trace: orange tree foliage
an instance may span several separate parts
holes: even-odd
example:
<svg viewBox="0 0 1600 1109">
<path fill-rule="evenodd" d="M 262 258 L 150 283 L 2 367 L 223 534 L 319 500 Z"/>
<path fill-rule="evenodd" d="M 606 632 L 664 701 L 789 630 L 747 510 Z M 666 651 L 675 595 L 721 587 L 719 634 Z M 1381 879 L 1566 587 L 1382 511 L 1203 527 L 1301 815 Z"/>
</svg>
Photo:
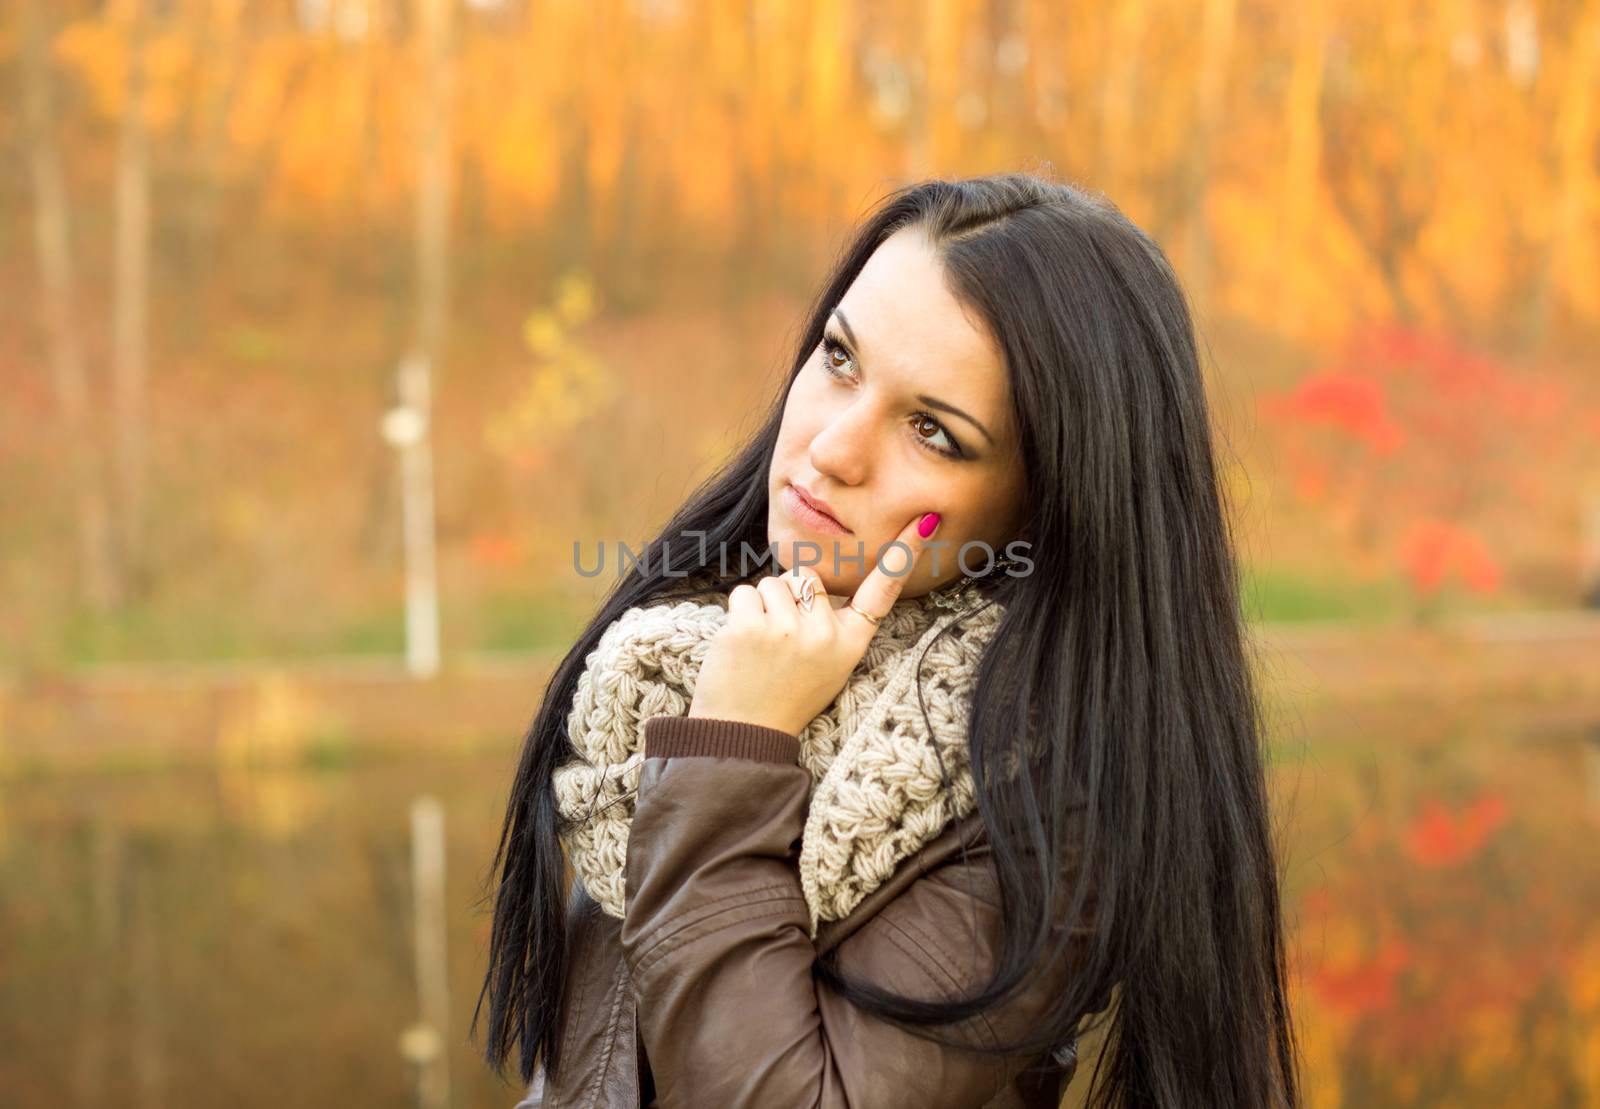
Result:
<svg viewBox="0 0 1600 1109">
<path fill-rule="evenodd" d="M 603 439 L 647 425 L 659 400 L 697 425 L 659 448 L 703 468 L 728 444 L 703 428 L 737 427 L 775 341 L 846 224 L 886 188 L 908 178 L 1036 167 L 1105 192 L 1160 241 L 1195 294 L 1203 325 L 1224 321 L 1291 361 L 1306 349 L 1330 351 L 1317 375 L 1279 392 L 1268 423 L 1288 465 L 1266 482 L 1295 488 L 1372 572 L 1405 571 L 1424 596 L 1452 582 L 1483 591 L 1522 586 L 1529 553 L 1566 589 L 1547 552 L 1576 550 L 1574 509 L 1593 470 L 1592 368 L 1547 351 L 1592 348 L 1600 316 L 1600 177 L 1596 161 L 1600 0 L 1502 4 L 1145 0 L 1099 4 L 1030 0 L 684 0 L 451 3 L 454 344 L 440 371 L 441 550 L 514 576 L 528 539 L 505 521 L 536 499 L 552 535 L 624 504 L 636 461 L 601 476 Z M 313 538 L 360 509 L 299 495 L 325 466 L 363 472 L 372 490 L 361 540 L 324 557 L 382 598 L 370 565 L 393 555 L 372 380 L 386 374 L 409 304 L 423 57 L 412 0 L 178 0 L 144 5 L 145 97 L 125 105 L 129 0 L 51 2 L 59 125 L 80 266 L 86 348 L 101 358 L 120 117 L 142 111 L 151 134 L 153 479 L 198 533 L 229 542 L 195 574 L 247 564 L 296 518 Z M 317 437 L 318 464 L 267 481 L 258 447 L 236 489 L 188 462 L 193 441 L 253 442 L 310 422 L 339 432 Z M 538 290 L 568 270 L 592 275 L 598 305 L 581 347 L 542 349 L 548 327 L 526 317 Z M 247 409 L 223 432 L 195 382 L 220 381 L 231 399 L 263 390 L 283 399 L 276 422 Z M 37 347 L 34 258 L 12 250 L 0 284 L 21 290 L 19 360 Z M 30 243 L 26 158 L 9 162 L 8 242 Z M 1366 350 L 1389 322 L 1458 351 L 1436 356 Z M 14 419 L 33 459 L 46 459 L 49 421 Z M 17 70 L 18 36 L 0 19 L 0 67 Z M 1513 351 L 1475 377 L 1468 350 Z M 691 346 L 630 345 L 632 337 L 682 333 Z M 541 458 L 563 458 L 584 482 L 559 482 Z M 1254 368 L 1224 360 L 1231 387 Z M 22 143 L 20 124 L 0 117 L 0 132 Z"/>
<path fill-rule="evenodd" d="M 1187 264 L 1218 257 L 1217 304 L 1302 338 L 1327 338 L 1373 317 L 1450 327 L 1522 326 L 1529 311 L 1592 327 L 1600 311 L 1600 213 L 1595 157 L 1600 8 L 1594 1 L 1519 5 L 1516 20 L 1490 5 L 1153 1 L 1090 6 L 1026 0 L 998 8 L 968 0 L 845 2 L 553 3 L 457 4 L 453 37 L 455 162 L 465 202 L 490 229 L 528 231 L 578 219 L 597 243 L 641 234 L 641 220 L 682 222 L 702 240 L 733 248 L 773 221 L 814 235 L 856 215 L 872 193 L 898 178 L 1040 164 L 1110 194 Z M 147 34 L 149 87 L 144 108 L 170 159 L 249 195 L 276 219 L 372 219 L 406 234 L 422 59 L 408 2 L 349 0 L 310 5 L 181 0 Z M 126 47 L 120 4 L 87 5 L 60 31 L 55 50 L 103 119 L 119 115 Z"/>
</svg>

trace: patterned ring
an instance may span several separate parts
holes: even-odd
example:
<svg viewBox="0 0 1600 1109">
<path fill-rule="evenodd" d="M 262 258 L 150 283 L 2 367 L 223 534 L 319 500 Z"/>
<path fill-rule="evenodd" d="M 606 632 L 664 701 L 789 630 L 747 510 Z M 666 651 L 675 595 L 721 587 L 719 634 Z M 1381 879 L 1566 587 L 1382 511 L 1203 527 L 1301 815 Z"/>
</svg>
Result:
<svg viewBox="0 0 1600 1109">
<path fill-rule="evenodd" d="M 816 579 L 809 575 L 796 575 L 789 572 L 782 575 L 795 598 L 801 611 L 810 611 L 815 600 L 816 588 Z"/>
</svg>

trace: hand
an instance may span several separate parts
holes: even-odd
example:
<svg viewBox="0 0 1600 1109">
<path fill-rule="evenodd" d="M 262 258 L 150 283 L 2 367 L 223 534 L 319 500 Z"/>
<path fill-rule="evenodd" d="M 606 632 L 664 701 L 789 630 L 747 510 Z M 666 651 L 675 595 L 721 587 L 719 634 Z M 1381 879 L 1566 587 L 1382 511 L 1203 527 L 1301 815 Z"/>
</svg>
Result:
<svg viewBox="0 0 1600 1109">
<path fill-rule="evenodd" d="M 889 612 L 939 524 L 938 514 L 926 513 L 912 520 L 897 538 L 911 551 L 910 564 L 898 577 L 885 571 L 883 561 L 897 565 L 905 555 L 889 546 L 847 604 L 834 609 L 818 574 L 810 567 L 797 567 L 797 574 L 815 579 L 816 596 L 809 611 L 801 611 L 789 584 L 779 575 L 766 576 L 757 585 L 739 584 L 729 593 L 728 622 L 715 636 L 700 671 L 688 716 L 743 721 L 797 735 L 836 698 L 868 647 L 878 626 L 861 613 L 882 617 Z"/>
</svg>

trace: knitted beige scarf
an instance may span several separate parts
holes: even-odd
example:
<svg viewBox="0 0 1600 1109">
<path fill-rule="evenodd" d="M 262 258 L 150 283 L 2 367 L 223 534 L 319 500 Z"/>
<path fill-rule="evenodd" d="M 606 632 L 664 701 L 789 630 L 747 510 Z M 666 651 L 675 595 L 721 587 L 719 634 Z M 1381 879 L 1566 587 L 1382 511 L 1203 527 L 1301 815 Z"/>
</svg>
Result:
<svg viewBox="0 0 1600 1109">
<path fill-rule="evenodd" d="M 944 590 L 896 601 L 836 699 L 801 731 L 799 761 L 813 776 L 798 866 L 814 940 L 820 921 L 842 919 L 901 862 L 975 807 L 967 748 L 967 721 L 977 664 L 1004 612 L 1000 603 L 987 603 L 970 586 L 951 593 Z M 667 599 L 628 609 L 606 629 L 580 675 L 567 726 L 577 757 L 557 768 L 553 778 L 568 859 L 589 895 L 611 916 L 623 917 L 626 848 L 643 756 L 643 724 L 654 715 L 686 715 L 710 641 L 727 620 L 727 593 L 709 590 L 693 599 Z M 921 704 L 917 692 L 918 660 L 932 643 L 921 665 Z M 940 630 L 959 619 L 960 625 L 941 637 Z M 941 759 L 951 786 L 941 785 Z"/>
</svg>

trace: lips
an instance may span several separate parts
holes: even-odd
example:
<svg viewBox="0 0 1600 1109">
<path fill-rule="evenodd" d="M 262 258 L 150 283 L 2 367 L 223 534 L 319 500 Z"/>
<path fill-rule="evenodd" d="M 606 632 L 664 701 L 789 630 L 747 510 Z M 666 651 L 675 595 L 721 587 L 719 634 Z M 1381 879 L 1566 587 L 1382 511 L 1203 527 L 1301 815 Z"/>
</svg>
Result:
<svg viewBox="0 0 1600 1109">
<path fill-rule="evenodd" d="M 790 481 L 790 488 L 799 500 L 807 507 L 825 517 L 843 531 L 849 533 L 850 529 L 844 525 L 833 508 L 826 502 L 814 496 L 802 486 Z"/>
</svg>

